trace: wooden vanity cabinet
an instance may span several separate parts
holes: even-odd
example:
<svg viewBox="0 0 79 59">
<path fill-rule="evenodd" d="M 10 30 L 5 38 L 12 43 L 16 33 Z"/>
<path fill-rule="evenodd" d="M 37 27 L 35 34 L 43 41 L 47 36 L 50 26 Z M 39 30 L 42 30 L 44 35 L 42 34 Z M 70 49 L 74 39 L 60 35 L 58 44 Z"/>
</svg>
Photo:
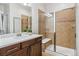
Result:
<svg viewBox="0 0 79 59">
<path fill-rule="evenodd" d="M 41 43 L 42 37 L 40 37 L 26 41 L 16 44 L 6 47 L 0 49 L 0 55 L 3 56 L 41 56 L 42 54 L 42 46 L 41 48 L 42 41 Z"/>
<path fill-rule="evenodd" d="M 22 43 L 22 49 L 25 48 L 29 47 L 28 48 L 26 51 L 29 51 L 27 52 L 27 56 L 41 56 L 42 54 L 42 45 L 41 47 L 42 42 L 42 38 L 40 37 L 41 38 L 36 38 L 32 40 L 27 41 Z"/>
</svg>

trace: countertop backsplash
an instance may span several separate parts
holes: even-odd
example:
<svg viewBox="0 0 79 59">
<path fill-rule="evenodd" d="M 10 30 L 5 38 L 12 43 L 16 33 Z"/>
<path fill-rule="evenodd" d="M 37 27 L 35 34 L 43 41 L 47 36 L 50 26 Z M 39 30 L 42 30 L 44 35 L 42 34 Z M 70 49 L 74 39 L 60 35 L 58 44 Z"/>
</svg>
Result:
<svg viewBox="0 0 79 59">
<path fill-rule="evenodd" d="M 17 36 L 17 33 L 8 33 L 10 34 L 6 34 L 0 35 L 0 39 L 12 37 Z M 22 34 L 20 35 L 32 34 L 32 33 L 23 32 L 19 34 Z"/>
<path fill-rule="evenodd" d="M 14 33 L 9 33 L 11 34 L 6 34 L 0 35 L 0 39 L 12 37 L 17 35 Z"/>
</svg>

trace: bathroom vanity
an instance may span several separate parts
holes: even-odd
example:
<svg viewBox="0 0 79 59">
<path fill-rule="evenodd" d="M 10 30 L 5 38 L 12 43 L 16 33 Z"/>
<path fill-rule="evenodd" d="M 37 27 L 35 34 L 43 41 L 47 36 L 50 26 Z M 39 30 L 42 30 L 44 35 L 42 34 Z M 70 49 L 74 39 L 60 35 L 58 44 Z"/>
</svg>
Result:
<svg viewBox="0 0 79 59">
<path fill-rule="evenodd" d="M 1 39 L 0 40 L 0 56 L 41 56 L 42 54 L 42 46 L 41 48 L 42 41 L 41 43 L 42 39 L 42 36 L 41 35 L 33 34 L 29 36 L 25 36 L 19 37 L 18 36 L 12 37 L 5 39 L 7 38 Z"/>
</svg>

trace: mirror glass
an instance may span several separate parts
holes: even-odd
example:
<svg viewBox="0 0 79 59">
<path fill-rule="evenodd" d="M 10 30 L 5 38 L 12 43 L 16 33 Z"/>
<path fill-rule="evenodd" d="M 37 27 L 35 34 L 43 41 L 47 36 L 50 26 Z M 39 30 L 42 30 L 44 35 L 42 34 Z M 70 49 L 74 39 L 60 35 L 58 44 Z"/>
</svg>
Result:
<svg viewBox="0 0 79 59">
<path fill-rule="evenodd" d="M 25 32 L 32 32 L 32 15 L 31 17 L 32 13 L 31 10 L 32 12 L 31 8 L 31 4 L 27 4 L 26 2 L 26 4 L 20 3 L 0 3 L 0 35 L 5 34 L 12 33 Z"/>
</svg>

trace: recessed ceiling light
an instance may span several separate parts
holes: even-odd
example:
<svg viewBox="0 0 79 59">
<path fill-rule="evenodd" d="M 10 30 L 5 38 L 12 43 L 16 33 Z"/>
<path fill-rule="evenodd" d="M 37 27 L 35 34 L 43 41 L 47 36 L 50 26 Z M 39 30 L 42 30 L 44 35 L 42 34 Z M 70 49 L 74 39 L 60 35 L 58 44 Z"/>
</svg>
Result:
<svg viewBox="0 0 79 59">
<path fill-rule="evenodd" d="M 24 3 L 24 6 L 28 5 L 26 4 L 28 3 Z"/>
<path fill-rule="evenodd" d="M 30 6 L 31 8 L 31 4 L 29 3 L 25 3 L 22 5 L 26 6 Z"/>
</svg>

